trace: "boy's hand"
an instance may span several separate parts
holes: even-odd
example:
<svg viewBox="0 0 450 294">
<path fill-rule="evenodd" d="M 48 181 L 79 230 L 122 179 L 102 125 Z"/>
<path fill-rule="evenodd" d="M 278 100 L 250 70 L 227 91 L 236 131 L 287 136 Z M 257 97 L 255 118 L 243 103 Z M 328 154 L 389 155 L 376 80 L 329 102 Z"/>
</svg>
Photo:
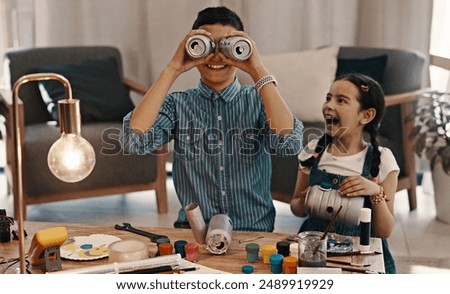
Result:
<svg viewBox="0 0 450 294">
<path fill-rule="evenodd" d="M 211 54 L 206 58 L 200 58 L 198 59 L 192 58 L 186 53 L 185 47 L 187 40 L 192 36 L 201 34 L 211 38 L 211 34 L 205 30 L 198 29 L 200 30 L 193 30 L 189 32 L 181 42 L 178 47 L 176 51 L 168 65 L 168 67 L 172 69 L 179 75 L 199 65 L 207 62 L 208 58 Z"/>
</svg>

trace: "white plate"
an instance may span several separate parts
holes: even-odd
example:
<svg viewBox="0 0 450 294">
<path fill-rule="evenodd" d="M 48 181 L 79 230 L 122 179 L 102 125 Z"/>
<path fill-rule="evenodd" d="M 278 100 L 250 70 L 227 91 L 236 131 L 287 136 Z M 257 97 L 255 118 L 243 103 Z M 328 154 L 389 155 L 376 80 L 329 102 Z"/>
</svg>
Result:
<svg viewBox="0 0 450 294">
<path fill-rule="evenodd" d="M 100 234 L 93 234 L 88 236 L 79 236 L 71 237 L 62 245 L 60 249 L 61 253 L 61 257 L 66 259 L 83 261 L 94 260 L 104 258 L 108 256 L 108 247 L 112 242 L 117 241 L 122 239 L 112 235 Z"/>
</svg>

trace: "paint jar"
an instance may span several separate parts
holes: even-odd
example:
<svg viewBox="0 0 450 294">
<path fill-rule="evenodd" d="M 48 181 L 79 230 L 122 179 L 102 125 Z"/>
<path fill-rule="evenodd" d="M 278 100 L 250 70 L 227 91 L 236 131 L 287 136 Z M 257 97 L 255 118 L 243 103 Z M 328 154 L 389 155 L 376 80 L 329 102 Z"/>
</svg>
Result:
<svg viewBox="0 0 450 294">
<path fill-rule="evenodd" d="M 273 245 L 267 244 L 262 247 L 263 262 L 266 264 L 269 264 L 270 262 L 270 256 L 273 254 L 277 253 L 276 251 L 276 247 Z"/>
<path fill-rule="evenodd" d="M 259 245 L 255 243 L 248 243 L 246 246 L 247 257 L 247 261 L 252 263 L 257 262 L 258 262 L 259 256 Z"/>
<path fill-rule="evenodd" d="M 156 255 L 154 256 L 160 256 L 160 252 L 159 249 L 160 245 L 166 243 L 170 243 L 170 239 L 169 239 L 166 237 L 160 237 L 162 238 L 158 238 L 155 243 L 156 243 L 158 249 Z"/>
<path fill-rule="evenodd" d="M 185 240 L 176 240 L 174 244 L 175 252 L 176 254 L 180 254 L 182 258 L 185 258 L 186 254 L 185 253 L 185 246 L 187 243 L 187 241 Z"/>
<path fill-rule="evenodd" d="M 283 270 L 283 274 L 296 274 L 297 272 L 298 260 L 296 257 L 290 256 L 286 256 L 288 257 L 284 257 L 283 262 L 283 266 L 282 264 Z"/>
<path fill-rule="evenodd" d="M 192 262 L 197 262 L 198 260 L 199 252 L 199 248 L 197 244 L 195 243 L 187 243 L 185 246 L 185 252 L 186 256 L 185 259 Z"/>
<path fill-rule="evenodd" d="M 283 255 L 284 257 L 289 256 L 289 249 L 290 243 L 287 241 L 280 241 L 276 243 L 277 253 Z"/>
<path fill-rule="evenodd" d="M 254 267 L 251 265 L 243 265 L 241 271 L 242 269 L 242 273 L 246 274 L 250 274 L 254 272 Z"/>
<path fill-rule="evenodd" d="M 294 257 L 298 259 L 298 243 L 292 243 L 291 245 L 290 243 L 290 247 L 289 249 L 290 253 L 289 255 Z"/>
<path fill-rule="evenodd" d="M 159 250 L 160 256 L 163 256 L 173 254 L 173 245 L 170 243 L 163 243 L 158 246 Z"/>
<path fill-rule="evenodd" d="M 272 274 L 280 274 L 282 273 L 283 255 L 279 254 L 272 254 L 269 259 L 270 261 L 270 269 Z"/>
</svg>

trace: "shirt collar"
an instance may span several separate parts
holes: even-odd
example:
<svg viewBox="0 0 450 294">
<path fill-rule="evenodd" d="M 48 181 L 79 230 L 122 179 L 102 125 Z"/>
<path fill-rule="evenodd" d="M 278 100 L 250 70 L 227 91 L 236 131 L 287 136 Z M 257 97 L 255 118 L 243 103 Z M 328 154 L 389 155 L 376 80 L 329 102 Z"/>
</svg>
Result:
<svg viewBox="0 0 450 294">
<path fill-rule="evenodd" d="M 213 89 L 205 84 L 204 84 L 202 80 L 200 80 L 198 86 L 201 94 L 205 97 L 212 100 L 219 98 L 221 98 L 226 102 L 231 102 L 240 90 L 241 89 L 241 85 L 238 80 L 236 76 L 235 76 L 233 81 L 229 86 L 222 90 L 218 92 L 217 92 Z"/>
</svg>

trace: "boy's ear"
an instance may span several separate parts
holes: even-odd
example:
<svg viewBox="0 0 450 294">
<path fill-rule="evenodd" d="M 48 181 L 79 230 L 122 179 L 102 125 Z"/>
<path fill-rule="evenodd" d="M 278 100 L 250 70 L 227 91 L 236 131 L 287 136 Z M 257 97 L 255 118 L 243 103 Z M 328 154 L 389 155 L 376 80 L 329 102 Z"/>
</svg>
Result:
<svg viewBox="0 0 450 294">
<path fill-rule="evenodd" d="M 376 116 L 376 112 L 375 108 L 370 108 L 363 111 L 363 116 L 361 120 L 361 121 L 363 124 L 367 124 L 371 122 L 374 118 Z"/>
</svg>

